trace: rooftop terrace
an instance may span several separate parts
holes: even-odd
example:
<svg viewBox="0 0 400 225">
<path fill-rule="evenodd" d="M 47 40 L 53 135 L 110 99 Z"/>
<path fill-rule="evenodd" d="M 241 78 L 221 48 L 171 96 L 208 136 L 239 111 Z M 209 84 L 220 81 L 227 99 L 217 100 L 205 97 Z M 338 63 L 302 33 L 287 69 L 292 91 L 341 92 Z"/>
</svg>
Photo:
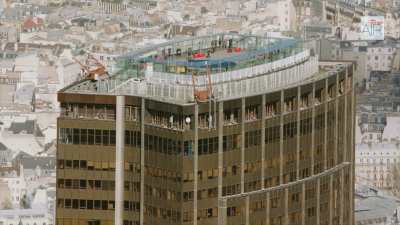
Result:
<svg viewBox="0 0 400 225">
<path fill-rule="evenodd" d="M 131 95 L 154 99 L 175 104 L 192 104 L 196 99 L 195 95 L 196 91 L 205 91 L 210 92 L 209 98 L 216 100 L 223 100 L 245 96 L 257 95 L 263 93 L 276 90 L 308 80 L 319 73 L 317 56 L 313 56 L 308 49 L 303 49 L 301 42 L 293 39 L 270 38 L 255 36 L 246 36 L 234 34 L 220 34 L 168 42 L 139 50 L 127 55 L 121 56 L 111 77 L 95 80 L 85 80 L 70 86 L 63 90 L 64 92 L 109 94 L 110 95 Z"/>
<path fill-rule="evenodd" d="M 143 76 L 150 72 L 176 73 L 177 74 L 188 75 L 197 74 L 226 72 L 261 64 L 294 54 L 301 49 L 301 43 L 294 39 L 270 38 L 255 36 L 247 36 L 235 34 L 218 34 L 213 35 L 172 41 L 142 49 L 127 55 L 121 56 L 116 70 L 118 75 L 122 77 L 135 75 L 139 77 Z"/>
</svg>

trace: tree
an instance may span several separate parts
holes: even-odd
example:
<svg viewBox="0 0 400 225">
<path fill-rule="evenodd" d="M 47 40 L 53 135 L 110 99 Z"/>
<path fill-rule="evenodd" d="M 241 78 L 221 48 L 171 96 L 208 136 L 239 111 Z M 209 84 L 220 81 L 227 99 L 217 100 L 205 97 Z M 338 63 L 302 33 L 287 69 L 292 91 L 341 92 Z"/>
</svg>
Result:
<svg viewBox="0 0 400 225">
<path fill-rule="evenodd" d="M 203 6 L 201 8 L 201 14 L 205 14 L 209 12 L 207 8 Z"/>
<path fill-rule="evenodd" d="M 24 194 L 24 195 L 20 200 L 20 207 L 24 209 L 30 208 L 30 202 L 26 194 Z"/>
</svg>

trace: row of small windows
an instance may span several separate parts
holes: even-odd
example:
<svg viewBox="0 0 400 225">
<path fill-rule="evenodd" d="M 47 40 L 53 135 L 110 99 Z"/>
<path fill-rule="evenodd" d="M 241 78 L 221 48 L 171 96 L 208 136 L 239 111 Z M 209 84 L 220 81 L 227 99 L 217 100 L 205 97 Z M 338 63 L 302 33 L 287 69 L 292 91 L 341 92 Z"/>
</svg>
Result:
<svg viewBox="0 0 400 225">
<path fill-rule="evenodd" d="M 102 161 L 80 160 L 67 160 L 59 159 L 57 162 L 57 168 L 60 169 L 75 169 L 86 170 L 107 171 L 115 171 L 115 161 Z M 133 172 L 140 173 L 140 163 L 125 162 L 124 166 L 124 170 Z"/>
<path fill-rule="evenodd" d="M 391 159 L 387 158 L 385 163 L 385 159 L 381 158 L 379 159 L 361 158 L 359 160 L 360 163 L 373 164 L 386 164 L 384 163 L 389 164 L 394 163 L 394 165 L 397 161 L 396 157 Z"/>
<path fill-rule="evenodd" d="M 59 144 L 69 144 L 92 145 L 115 146 L 115 130 L 82 129 L 74 128 L 60 128 L 59 139 Z M 183 147 L 183 152 L 185 156 L 189 156 L 193 155 L 193 141 L 184 141 L 182 146 L 182 141 L 146 134 L 144 144 L 145 150 L 158 152 L 166 154 L 175 155 L 181 154 Z M 199 155 L 217 153 L 218 147 L 218 137 L 202 139 L 198 139 Z M 140 148 L 141 144 L 141 136 L 139 131 L 125 131 L 125 145 Z M 223 147 L 224 151 L 238 149 L 239 145 L 239 135 L 229 135 L 223 137 Z"/>
<path fill-rule="evenodd" d="M 166 220 L 170 220 L 174 222 L 180 222 L 181 216 L 181 215 L 180 211 L 173 209 L 169 209 L 156 207 L 154 206 L 146 205 L 144 208 L 144 215 L 155 218 L 161 218 Z"/>
<path fill-rule="evenodd" d="M 93 145 L 114 146 L 116 141 L 115 136 L 115 130 L 109 130 L 89 129 L 67 128 L 60 128 L 59 133 L 59 143 L 62 144 Z"/>
<path fill-rule="evenodd" d="M 97 210 L 115 210 L 115 201 L 103 200 L 97 200 L 75 199 L 59 199 L 61 198 L 57 199 L 57 207 L 59 208 L 72 209 L 78 209 Z M 124 210 L 127 211 L 139 212 L 140 208 L 140 204 L 139 202 L 129 201 L 124 201 Z"/>
<path fill-rule="evenodd" d="M 218 177 L 218 168 L 210 168 L 212 169 L 203 170 L 199 170 L 198 173 L 198 179 L 201 180 L 213 179 Z M 240 165 L 231 165 L 229 166 L 223 167 L 222 176 L 224 177 L 231 176 L 235 176 L 239 174 L 240 172 Z M 261 163 L 262 162 L 258 161 L 257 162 L 253 162 L 245 163 L 245 173 L 255 172 L 258 168 L 261 168 Z M 194 178 L 194 176 L 193 172 L 186 172 L 188 173 L 183 173 L 183 182 L 193 182 Z"/>
<path fill-rule="evenodd" d="M 107 180 L 96 180 L 74 179 L 61 179 L 61 178 L 57 180 L 57 187 L 63 189 L 82 189 L 93 190 L 114 191 L 115 189 L 115 181 Z M 125 181 L 124 184 L 124 190 L 127 191 L 140 192 L 140 183 L 138 182 L 133 182 Z"/>
<path fill-rule="evenodd" d="M 177 192 L 167 189 L 155 187 L 149 185 L 145 185 L 145 196 L 148 196 L 153 198 L 154 199 L 163 200 L 167 200 L 180 201 L 181 199 L 181 192 Z"/>
<path fill-rule="evenodd" d="M 218 189 L 216 188 L 210 188 L 208 189 L 204 189 L 198 190 L 198 194 L 197 196 L 198 200 L 200 200 L 210 198 L 216 198 L 218 195 Z M 183 201 L 185 202 L 189 201 L 193 201 L 194 197 L 193 191 L 188 191 L 190 192 L 183 192 Z"/>
<path fill-rule="evenodd" d="M 115 161 L 99 161 L 77 160 L 63 160 L 61 159 L 57 161 L 58 169 L 62 170 L 63 169 L 85 170 L 106 171 L 115 171 Z M 170 170 L 162 168 L 151 167 L 149 166 L 145 166 L 145 175 L 169 180 L 173 182 L 181 182 L 181 177 L 180 173 Z M 130 171 L 140 175 L 140 163 L 125 162 L 124 167 L 125 171 Z"/>
<path fill-rule="evenodd" d="M 114 220 L 107 220 L 89 219 L 90 220 L 84 219 L 74 219 L 66 218 L 60 219 L 62 218 L 57 218 L 56 224 L 59 225 L 73 225 L 77 224 L 82 225 L 114 225 Z M 124 220 L 123 223 L 123 225 L 138 225 L 141 223 L 138 221 Z"/>
<path fill-rule="evenodd" d="M 60 144 L 100 145 L 105 146 L 115 146 L 115 130 L 82 129 L 74 128 L 60 128 L 59 141 Z M 144 138 L 144 146 L 146 151 L 152 151 L 172 155 L 180 155 L 183 149 L 184 156 L 189 156 L 193 155 L 193 141 L 182 141 L 146 134 Z M 198 154 L 200 155 L 213 154 L 218 152 L 218 137 L 210 137 L 212 138 L 198 139 Z M 240 148 L 241 139 L 241 135 L 237 134 L 223 136 L 223 151 L 235 150 Z M 245 148 L 257 146 L 261 145 L 261 130 L 253 130 L 245 133 Z M 141 134 L 137 131 L 126 131 L 125 132 L 125 145 L 140 148 L 141 144 Z M 272 143 L 280 140 L 280 125 L 272 127 L 265 128 L 265 143 Z M 284 139 L 289 138 L 293 138 L 297 133 L 297 124 L 296 121 L 284 124 L 283 129 Z M 311 118 L 300 121 L 300 126 L 301 136 L 311 132 Z"/>
</svg>

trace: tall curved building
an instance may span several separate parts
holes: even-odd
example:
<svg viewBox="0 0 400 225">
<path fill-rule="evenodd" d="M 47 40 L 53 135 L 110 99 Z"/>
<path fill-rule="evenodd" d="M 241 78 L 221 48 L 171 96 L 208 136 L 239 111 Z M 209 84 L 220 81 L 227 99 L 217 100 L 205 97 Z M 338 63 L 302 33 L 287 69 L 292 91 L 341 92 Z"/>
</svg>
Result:
<svg viewBox="0 0 400 225">
<path fill-rule="evenodd" d="M 354 145 L 354 96 L 353 85 L 355 65 L 351 62 L 319 62 L 318 57 L 296 40 L 227 34 L 218 34 L 169 42 L 149 47 L 121 57 L 109 77 L 93 76 L 60 90 L 58 96 L 62 109 L 58 122 L 57 210 L 56 217 L 58 225 L 249 225 L 353 225 Z"/>
</svg>

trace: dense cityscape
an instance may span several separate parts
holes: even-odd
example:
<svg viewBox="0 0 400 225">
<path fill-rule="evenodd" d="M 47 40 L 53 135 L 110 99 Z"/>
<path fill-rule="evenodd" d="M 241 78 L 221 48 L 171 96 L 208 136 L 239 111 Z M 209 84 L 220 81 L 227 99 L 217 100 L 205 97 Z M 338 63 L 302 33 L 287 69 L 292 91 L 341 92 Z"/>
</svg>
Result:
<svg viewBox="0 0 400 225">
<path fill-rule="evenodd" d="M 190 225 L 400 225 L 400 0 L 226 0 L 0 0 L 0 225 Z"/>
</svg>

